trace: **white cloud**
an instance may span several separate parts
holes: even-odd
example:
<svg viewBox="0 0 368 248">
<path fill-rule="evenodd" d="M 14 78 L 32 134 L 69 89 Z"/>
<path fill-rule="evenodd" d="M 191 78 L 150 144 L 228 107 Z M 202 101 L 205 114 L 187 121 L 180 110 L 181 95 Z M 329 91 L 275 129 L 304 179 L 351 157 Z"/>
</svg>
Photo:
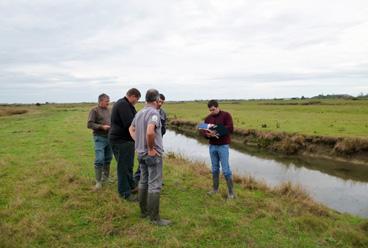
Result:
<svg viewBox="0 0 368 248">
<path fill-rule="evenodd" d="M 299 96 L 301 89 L 307 97 L 321 92 L 357 94 L 367 91 L 368 57 L 368 15 L 368 2 L 355 0 L 320 1 L 295 1 L 291 0 L 263 1 L 184 0 L 178 1 L 70 1 L 1 1 L 0 6 L 0 66 L 0 102 L 74 101 L 94 101 L 99 92 L 109 92 L 113 97 L 119 97 L 130 87 L 137 87 L 143 91 L 148 88 L 156 87 L 163 91 L 169 100 L 221 98 L 254 98 Z M 23 87 L 28 93 L 18 92 Z M 37 92 L 33 98 L 31 92 Z M 210 86 L 216 90 L 209 91 Z M 71 87 L 75 91 L 70 94 Z"/>
</svg>

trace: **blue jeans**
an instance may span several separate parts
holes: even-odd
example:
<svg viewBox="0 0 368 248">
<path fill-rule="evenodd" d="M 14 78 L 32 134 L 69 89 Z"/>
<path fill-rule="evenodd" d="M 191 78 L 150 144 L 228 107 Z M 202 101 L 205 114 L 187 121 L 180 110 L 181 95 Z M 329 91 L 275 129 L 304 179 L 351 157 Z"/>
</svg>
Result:
<svg viewBox="0 0 368 248">
<path fill-rule="evenodd" d="M 209 147 L 209 151 L 211 160 L 212 168 L 212 174 L 219 174 L 220 170 L 220 164 L 221 162 L 222 171 L 224 176 L 227 177 L 232 175 L 232 174 L 229 163 L 229 145 L 210 145 Z"/>
<path fill-rule="evenodd" d="M 131 194 L 131 190 L 136 186 L 133 179 L 133 171 L 135 151 L 134 142 L 130 141 L 125 142 L 116 144 L 112 143 L 111 145 L 113 150 L 114 156 L 117 162 L 117 169 L 118 189 L 119 195 L 124 198 L 128 198 Z"/>
<path fill-rule="evenodd" d="M 96 167 L 101 167 L 104 165 L 108 165 L 111 163 L 112 157 L 112 151 L 107 137 L 96 135 L 93 136 L 95 147 L 95 159 L 94 163 Z"/>
</svg>

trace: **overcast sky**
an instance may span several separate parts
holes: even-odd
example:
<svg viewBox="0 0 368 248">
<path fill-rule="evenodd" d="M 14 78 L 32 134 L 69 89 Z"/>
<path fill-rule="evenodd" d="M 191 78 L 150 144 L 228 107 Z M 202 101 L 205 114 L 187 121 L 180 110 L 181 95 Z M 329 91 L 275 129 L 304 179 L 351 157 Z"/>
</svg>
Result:
<svg viewBox="0 0 368 248">
<path fill-rule="evenodd" d="M 148 1 L 131 0 L 117 1 L 64 0 L 0 1 L 0 103 L 70 102 L 95 101 L 100 93 L 108 93 L 113 101 L 123 96 L 129 88 L 136 87 L 144 94 L 148 88 L 156 88 L 165 94 L 168 100 L 261 98 L 313 96 L 320 94 L 336 94 L 343 93 L 355 95 L 368 93 L 368 0 L 230 0 L 186 0 Z"/>
</svg>

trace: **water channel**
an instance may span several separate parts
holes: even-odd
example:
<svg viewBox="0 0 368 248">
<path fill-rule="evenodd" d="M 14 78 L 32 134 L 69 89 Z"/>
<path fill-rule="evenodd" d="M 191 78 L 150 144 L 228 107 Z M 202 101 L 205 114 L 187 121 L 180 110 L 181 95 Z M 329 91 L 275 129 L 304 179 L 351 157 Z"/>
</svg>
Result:
<svg viewBox="0 0 368 248">
<path fill-rule="evenodd" d="M 340 212 L 345 212 L 365 217 L 368 217 L 368 166 L 358 165 L 304 158 L 290 157 L 258 153 L 231 148 L 230 153 L 230 163 L 233 173 L 240 175 L 250 175 L 256 179 L 262 181 L 271 186 L 275 186 L 286 181 L 301 185 L 315 200 L 322 203 L 327 206 Z M 191 137 L 171 130 L 168 130 L 164 137 L 165 152 L 171 152 L 181 155 L 189 160 L 203 162 L 210 166 L 207 141 L 203 139 Z"/>
</svg>

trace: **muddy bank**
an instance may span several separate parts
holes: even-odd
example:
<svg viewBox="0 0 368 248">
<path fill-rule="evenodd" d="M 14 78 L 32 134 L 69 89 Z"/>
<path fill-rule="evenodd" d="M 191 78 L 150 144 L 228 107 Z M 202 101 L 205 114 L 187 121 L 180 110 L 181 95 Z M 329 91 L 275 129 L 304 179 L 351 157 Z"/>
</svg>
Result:
<svg viewBox="0 0 368 248">
<path fill-rule="evenodd" d="M 233 144 L 237 146 L 254 147 L 277 153 L 288 155 L 298 155 L 342 161 L 359 164 L 368 165 L 368 139 L 345 137 L 339 137 L 317 136 L 267 131 L 263 131 L 252 129 L 243 129 L 235 128 L 232 138 Z M 171 128 L 192 133 L 194 135 L 198 135 L 197 132 L 196 127 L 198 123 L 189 121 L 175 119 L 168 122 Z"/>
</svg>

